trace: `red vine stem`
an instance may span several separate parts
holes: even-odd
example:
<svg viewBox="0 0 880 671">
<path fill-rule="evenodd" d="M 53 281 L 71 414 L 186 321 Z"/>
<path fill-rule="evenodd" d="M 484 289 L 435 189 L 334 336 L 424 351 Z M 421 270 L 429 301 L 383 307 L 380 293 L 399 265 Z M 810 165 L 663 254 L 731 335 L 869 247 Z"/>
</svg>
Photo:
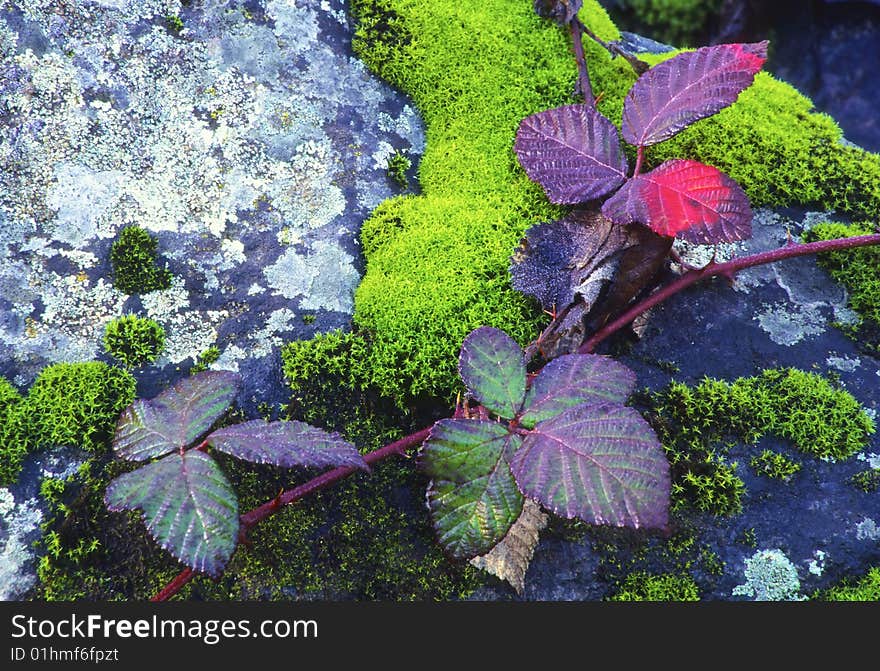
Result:
<svg viewBox="0 0 880 671">
<path fill-rule="evenodd" d="M 731 277 L 737 272 L 749 268 L 795 257 L 880 244 L 880 234 L 867 235 L 807 243 L 793 243 L 781 248 L 731 260 L 724 263 L 711 262 L 703 268 L 688 271 L 675 280 L 632 307 L 600 329 L 584 342 L 578 352 L 588 353 L 593 351 L 597 345 L 621 328 L 628 325 L 640 315 L 688 287 L 702 280 L 719 275 Z"/>
<path fill-rule="evenodd" d="M 592 352 L 596 346 L 617 331 L 630 323 L 641 314 L 695 283 L 714 276 L 731 276 L 744 269 L 795 257 L 880 244 L 880 234 L 861 236 L 808 243 L 794 243 L 778 249 L 736 259 L 723 263 L 712 262 L 703 268 L 688 271 L 644 300 L 635 305 L 591 336 L 579 349 L 580 354 Z M 313 493 L 324 489 L 354 473 L 357 469 L 349 467 L 340 467 L 324 473 L 296 488 L 282 492 L 278 496 L 239 517 L 242 536 L 259 522 L 275 514 L 285 506 Z M 363 456 L 369 466 L 392 456 L 402 455 L 421 444 L 430 434 L 430 426 Z M 190 568 L 186 568 L 150 600 L 154 602 L 164 602 L 175 595 L 197 575 Z"/>
<path fill-rule="evenodd" d="M 585 53 L 583 47 L 583 35 L 582 31 L 583 25 L 576 18 L 570 24 L 573 45 L 572 45 L 578 67 L 578 85 L 583 96 L 585 104 L 595 108 L 595 102 L 588 70 Z"/>
</svg>

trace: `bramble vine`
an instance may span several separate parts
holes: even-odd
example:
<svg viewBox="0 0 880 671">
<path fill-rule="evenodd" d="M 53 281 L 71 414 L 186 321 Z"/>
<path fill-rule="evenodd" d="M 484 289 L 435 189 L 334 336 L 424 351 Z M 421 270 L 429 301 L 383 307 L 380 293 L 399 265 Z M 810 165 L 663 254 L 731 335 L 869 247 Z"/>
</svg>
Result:
<svg viewBox="0 0 880 671">
<path fill-rule="evenodd" d="M 613 124 L 596 110 L 581 39 L 584 34 L 595 38 L 577 17 L 581 0 L 534 0 L 536 12 L 571 29 L 582 103 L 540 112 L 523 119 L 513 148 L 527 175 L 542 186 L 552 203 L 578 206 L 562 219 L 533 226 L 512 258 L 510 272 L 514 288 L 535 298 L 554 317 L 538 338 L 523 351 L 503 331 L 481 326 L 464 339 L 458 367 L 468 395 L 452 416 L 365 455 L 337 435 L 299 422 L 252 421 L 211 430 L 236 397 L 238 380 L 235 374 L 211 371 L 196 374 L 149 401 L 137 400 L 122 413 L 113 445 L 118 457 L 149 463 L 112 481 L 104 498 L 111 509 L 140 509 L 153 538 L 189 567 L 153 598 L 166 601 L 199 573 L 217 576 L 252 527 L 290 504 L 389 457 L 421 448 L 418 464 L 431 480 L 426 499 L 439 541 L 452 557 L 469 560 L 491 571 L 491 554 L 518 540 L 524 527 L 536 538 L 543 510 L 593 523 L 663 530 L 669 520 L 669 465 L 650 426 L 626 403 L 635 378 L 623 364 L 593 353 L 599 345 L 648 310 L 695 283 L 717 276 L 730 278 L 743 269 L 788 258 L 880 244 L 880 234 L 803 243 L 698 268 L 685 267 L 680 277 L 658 288 L 656 279 L 672 253 L 673 237 L 703 245 L 749 238 L 752 215 L 748 199 L 737 182 L 711 166 L 676 158 L 645 173 L 648 148 L 734 103 L 764 64 L 767 43 L 722 45 L 680 54 L 642 73 L 624 102 L 622 136 L 636 151 L 632 171 Z M 304 484 L 282 492 L 259 507 L 240 515 L 235 494 L 209 452 L 213 449 L 247 460 L 287 467 L 334 467 Z M 603 42 L 612 55 L 623 55 L 639 73 L 642 62 Z M 529 557 L 515 575 L 502 575 L 519 589 Z M 534 546 L 518 548 L 530 557 Z"/>
</svg>

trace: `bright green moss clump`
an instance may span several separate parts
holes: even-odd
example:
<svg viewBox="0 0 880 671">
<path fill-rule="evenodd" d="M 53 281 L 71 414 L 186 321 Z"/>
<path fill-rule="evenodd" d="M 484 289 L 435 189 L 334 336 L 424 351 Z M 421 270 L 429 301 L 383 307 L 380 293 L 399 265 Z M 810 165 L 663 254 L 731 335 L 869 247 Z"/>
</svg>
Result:
<svg viewBox="0 0 880 671">
<path fill-rule="evenodd" d="M 75 446 L 94 451 L 102 450 L 112 434 L 118 415 L 134 399 L 136 382 L 126 371 L 97 362 L 53 364 L 44 368 L 31 387 L 26 398 L 22 399 L 4 379 L 0 378 L 0 475 L 0 484 L 9 484 L 17 478 L 25 455 L 32 450 L 63 445 Z"/>
<path fill-rule="evenodd" d="M 105 350 L 125 367 L 131 368 L 154 362 L 164 349 L 165 341 L 165 331 L 158 323 L 151 319 L 138 317 L 134 315 L 126 315 L 108 323 L 103 339 Z"/>
<path fill-rule="evenodd" d="M 844 390 L 836 389 L 822 376 L 793 369 L 770 369 L 755 377 L 738 379 L 731 383 L 707 378 L 695 387 L 673 382 L 669 387 L 653 396 L 651 420 L 666 451 L 673 473 L 672 496 L 673 509 L 688 506 L 717 514 L 731 514 L 740 510 L 740 498 L 745 489 L 741 479 L 736 474 L 736 463 L 728 464 L 723 457 L 729 440 L 736 439 L 752 444 L 768 432 L 790 440 L 797 449 L 818 458 L 844 459 L 863 449 L 874 430 L 873 422 L 855 398 Z M 752 465 L 779 475 L 793 473 L 795 463 L 757 455 Z"/>
<path fill-rule="evenodd" d="M 110 258 L 113 274 L 114 287 L 127 294 L 137 294 L 166 289 L 171 286 L 172 275 L 168 269 L 157 267 L 157 240 L 146 230 L 137 226 L 129 226 L 122 229 L 111 247 Z"/>
<path fill-rule="evenodd" d="M 423 195 L 398 197 L 381 204 L 361 229 L 367 271 L 356 293 L 354 323 L 369 383 L 402 405 L 418 395 L 452 398 L 457 387 L 455 361 L 462 339 L 474 328 L 486 324 L 504 329 L 523 345 L 536 336 L 544 318 L 533 302 L 509 288 L 508 259 L 527 227 L 560 214 L 518 165 L 512 149 L 518 124 L 528 114 L 571 102 L 577 73 L 566 31 L 534 14 L 532 3 L 519 0 L 484 0 L 467 4 L 454 0 L 354 0 L 350 7 L 358 23 L 353 47 L 370 68 L 412 98 L 426 121 L 427 145 L 418 170 Z M 723 169 L 742 183 L 754 205 L 803 204 L 873 216 L 880 212 L 880 158 L 840 144 L 841 131 L 829 117 L 811 113 L 811 102 L 790 87 L 763 73 L 735 106 L 710 119 L 700 122 L 671 142 L 649 150 L 648 159 L 655 164 L 670 156 L 699 159 Z M 601 110 L 617 123 L 620 119 L 624 95 L 636 77 L 628 65 L 589 40 L 585 44 L 596 95 L 602 95 Z M 602 38 L 613 41 L 620 35 L 598 2 L 586 0 L 580 17 Z"/>
<path fill-rule="evenodd" d="M 863 323 L 851 332 L 864 345 L 875 350 L 880 349 L 880 247 L 871 246 L 846 251 L 826 253 L 818 256 L 819 264 L 830 272 L 833 277 L 848 289 L 848 306 L 860 315 Z M 872 234 L 877 232 L 876 226 L 869 223 L 847 225 L 838 223 L 825 223 L 812 227 L 803 238 L 808 242 L 838 238 Z"/>
<path fill-rule="evenodd" d="M 35 448 L 69 445 L 96 451 L 105 448 L 114 429 L 120 412 L 134 399 L 136 386 L 134 378 L 127 371 L 99 362 L 53 364 L 45 367 L 29 390 L 24 409 L 28 422 L 28 441 Z"/>
<path fill-rule="evenodd" d="M 755 472 L 770 478 L 786 481 L 790 480 L 797 472 L 801 470 L 801 465 L 795 462 L 781 454 L 768 449 L 753 457 L 750 461 L 750 465 Z"/>
<path fill-rule="evenodd" d="M 25 442 L 19 439 L 19 434 L 22 429 L 19 412 L 19 408 L 23 399 L 14 387 L 4 378 L 0 376 L 0 485 L 8 485 L 15 481 L 20 470 L 22 460 L 26 453 L 27 448 Z"/>
<path fill-rule="evenodd" d="M 658 574 L 652 574 L 645 572 L 636 572 L 628 575 L 616 593 L 607 600 L 612 601 L 633 601 L 676 602 L 699 601 L 699 588 L 689 575 L 679 575 L 670 573 Z"/>
<path fill-rule="evenodd" d="M 850 581 L 846 581 L 839 585 L 824 591 L 817 592 L 811 598 L 824 601 L 862 601 L 873 602 L 880 601 L 880 568 L 872 568 L 866 575 L 854 584 Z"/>
</svg>

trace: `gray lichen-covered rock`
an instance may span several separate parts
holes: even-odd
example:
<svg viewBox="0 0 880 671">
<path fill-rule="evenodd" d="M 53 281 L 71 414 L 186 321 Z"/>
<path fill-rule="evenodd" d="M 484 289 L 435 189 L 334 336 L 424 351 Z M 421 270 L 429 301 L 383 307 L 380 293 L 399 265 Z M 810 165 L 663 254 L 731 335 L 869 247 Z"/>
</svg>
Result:
<svg viewBox="0 0 880 671">
<path fill-rule="evenodd" d="M 359 275 L 358 227 L 371 208 L 400 189 L 386 175 L 386 159 L 396 151 L 415 156 L 423 150 L 421 121 L 405 101 L 366 72 L 349 48 L 350 31 L 341 0 L 185 3 L 169 0 L 79 0 L 62 4 L 40 0 L 22 0 L 0 4 L 0 372 L 25 388 L 45 363 L 100 359 L 102 330 L 111 319 L 129 311 L 155 318 L 167 331 L 166 351 L 155 367 L 140 372 L 141 394 L 148 395 L 180 376 L 202 351 L 215 344 L 222 354 L 214 366 L 240 371 L 246 383 L 241 402 L 245 407 L 285 401 L 277 350 L 281 342 L 347 324 Z M 111 243 L 122 227 L 135 224 L 158 236 L 158 255 L 174 276 L 171 288 L 131 298 L 113 287 L 108 258 Z"/>
</svg>

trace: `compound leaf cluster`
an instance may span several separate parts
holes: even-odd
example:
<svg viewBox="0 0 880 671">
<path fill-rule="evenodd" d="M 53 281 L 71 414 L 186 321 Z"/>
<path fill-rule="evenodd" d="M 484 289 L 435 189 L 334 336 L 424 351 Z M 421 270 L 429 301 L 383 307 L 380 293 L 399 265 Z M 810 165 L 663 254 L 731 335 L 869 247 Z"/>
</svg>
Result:
<svg viewBox="0 0 880 671">
<path fill-rule="evenodd" d="M 239 391 L 240 376 L 224 371 L 205 371 L 182 380 L 152 400 L 137 399 L 124 410 L 118 421 L 113 446 L 117 456 L 132 461 L 153 460 L 137 469 L 118 477 L 108 485 L 104 500 L 110 510 L 141 510 L 148 532 L 160 545 L 189 567 L 212 576 L 219 576 L 234 551 L 239 539 L 238 498 L 216 461 L 206 452 L 209 447 L 248 461 L 286 467 L 329 467 L 344 466 L 367 469 L 367 465 L 355 447 L 337 435 L 300 422 L 254 420 L 208 432 L 230 407 Z"/>
<path fill-rule="evenodd" d="M 638 148 L 639 160 L 633 176 L 628 178 L 629 164 L 619 144 L 617 129 L 597 111 L 592 102 L 555 108 L 525 117 L 518 130 L 514 150 L 527 175 L 542 186 L 552 203 L 578 204 L 604 197 L 620 189 L 602 208 L 602 214 L 617 225 L 639 222 L 661 236 L 680 237 L 692 242 L 710 244 L 740 240 L 750 236 L 752 214 L 747 196 L 734 180 L 712 167 L 692 161 L 668 161 L 646 175 L 639 172 L 645 148 L 672 137 L 691 124 L 733 104 L 744 89 L 751 85 L 766 59 L 767 41 L 758 43 L 718 45 L 675 56 L 642 74 L 628 93 L 624 103 L 622 133 L 624 139 Z"/>
<path fill-rule="evenodd" d="M 431 479 L 428 494 L 429 509 L 441 544 L 454 557 L 468 559 L 489 553 L 508 533 L 522 513 L 524 498 L 536 501 L 558 515 L 599 524 L 635 527 L 664 527 L 667 522 L 670 484 L 669 467 L 661 446 L 649 425 L 636 411 L 623 405 L 633 388 L 635 377 L 625 366 L 601 355 L 573 354 L 559 357 L 543 368 L 527 389 L 522 350 L 503 331 L 483 326 L 464 339 L 460 359 L 461 376 L 471 396 L 481 402 L 489 399 L 492 405 L 482 405 L 498 419 L 458 417 L 436 423 L 423 447 L 419 463 Z"/>
</svg>

